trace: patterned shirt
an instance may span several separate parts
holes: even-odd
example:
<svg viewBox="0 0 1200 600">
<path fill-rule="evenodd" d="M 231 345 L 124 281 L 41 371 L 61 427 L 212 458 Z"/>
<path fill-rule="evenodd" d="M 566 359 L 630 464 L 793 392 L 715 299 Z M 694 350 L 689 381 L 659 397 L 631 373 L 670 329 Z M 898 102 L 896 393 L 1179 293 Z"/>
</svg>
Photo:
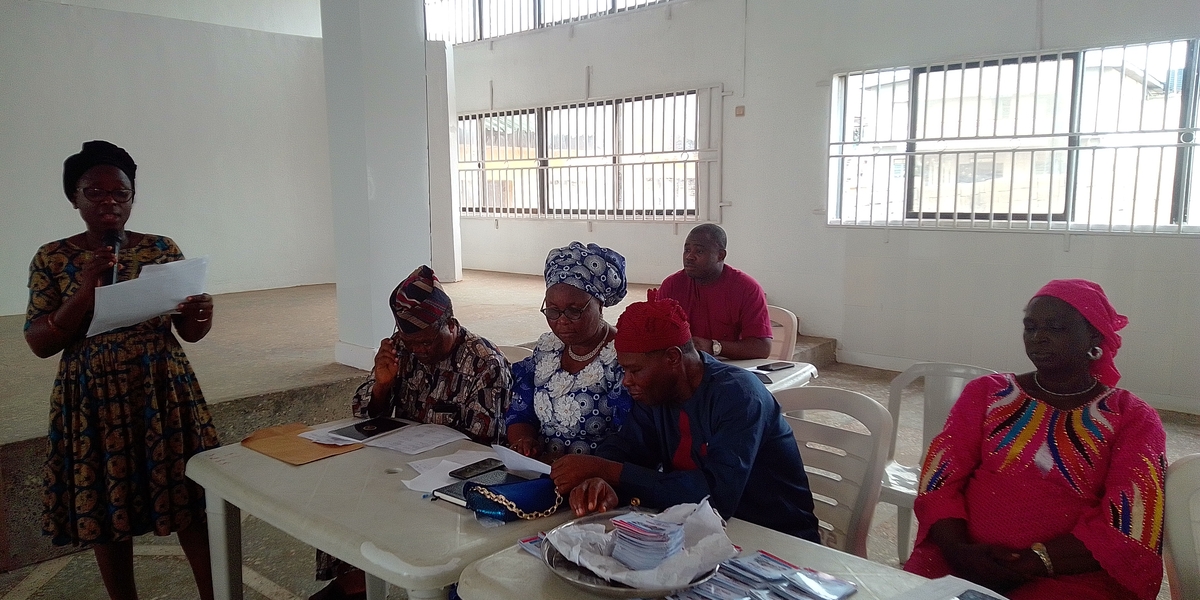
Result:
<svg viewBox="0 0 1200 600">
<path fill-rule="evenodd" d="M 506 424 L 527 423 L 536 426 L 545 440 L 547 454 L 593 454 L 599 443 L 620 429 L 634 402 L 621 383 L 624 372 L 617 360 L 613 343 L 609 341 L 592 362 L 576 373 L 570 374 L 560 366 L 565 345 L 553 332 L 546 332 L 538 341 L 533 355 L 513 365 L 514 388 L 512 405 L 506 415 Z"/>
<path fill-rule="evenodd" d="M 399 372 L 392 389 L 389 407 L 383 414 L 423 423 L 440 423 L 461 431 L 482 444 L 499 441 L 501 419 L 511 399 L 512 377 L 508 362 L 492 343 L 470 332 L 460 325 L 458 336 L 450 355 L 434 365 L 427 365 L 419 361 L 397 336 L 392 337 L 399 359 Z M 352 402 L 353 414 L 366 418 L 375 380 L 373 369 L 367 380 L 357 389 Z M 435 410 L 436 405 L 456 404 L 456 411 L 445 413 Z"/>
<path fill-rule="evenodd" d="M 1096 590 L 1097 597 L 1154 599 L 1161 583 L 1165 457 L 1165 434 L 1156 411 L 1125 389 L 1110 388 L 1080 408 L 1061 410 L 1028 395 L 1011 374 L 996 374 L 970 381 L 953 407 L 943 430 L 932 442 L 923 467 L 914 508 L 919 524 L 917 547 L 904 569 L 932 578 L 951 573 L 939 549 L 926 538 L 930 526 L 943 519 L 966 519 L 972 540 L 1019 549 L 1069 533 L 1081 540 L 1101 565 L 1101 571 L 1039 579 L 1024 586 L 1046 586 L 1026 597 L 1053 597 L 1054 585 L 1069 585 Z M 1079 592 L 1056 597 L 1078 597 Z"/>
</svg>

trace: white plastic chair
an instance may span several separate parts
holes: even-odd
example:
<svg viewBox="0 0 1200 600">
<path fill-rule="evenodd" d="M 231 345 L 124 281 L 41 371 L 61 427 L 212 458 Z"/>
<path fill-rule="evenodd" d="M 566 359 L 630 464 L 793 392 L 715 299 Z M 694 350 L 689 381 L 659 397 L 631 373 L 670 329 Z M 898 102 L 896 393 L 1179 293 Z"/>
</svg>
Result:
<svg viewBox="0 0 1200 600">
<path fill-rule="evenodd" d="M 884 471 L 879 501 L 897 506 L 897 550 L 899 559 L 902 565 L 909 557 L 912 535 L 913 505 L 917 495 L 917 485 L 920 475 L 920 464 L 933 438 L 942 431 L 950 410 L 967 382 L 978 377 L 996 373 L 991 370 L 969 365 L 946 363 L 917 363 L 893 379 L 890 387 L 888 407 L 893 425 L 891 442 Z M 895 461 L 896 437 L 898 431 L 902 390 L 920 378 L 924 378 L 924 415 L 922 423 L 922 456 L 916 465 L 906 465 Z"/>
<path fill-rule="evenodd" d="M 1171 597 L 1176 600 L 1200 598 L 1200 454 L 1192 454 L 1176 460 L 1168 467 L 1165 486 L 1165 548 L 1166 568 Z"/>
<path fill-rule="evenodd" d="M 512 365 L 526 358 L 533 355 L 533 350 L 521 346 L 507 345 L 500 345 L 496 347 Z"/>
<path fill-rule="evenodd" d="M 867 558 L 867 539 L 878 498 L 887 445 L 891 435 L 892 422 L 886 409 L 876 401 L 858 392 L 831 387 L 808 386 L 781 390 L 774 394 L 793 430 L 809 479 L 815 502 L 815 513 L 820 523 L 820 535 L 824 545 Z M 811 411 L 829 411 L 842 414 L 828 417 Z"/>
<path fill-rule="evenodd" d="M 797 316 L 789 310 L 778 306 L 767 305 L 769 316 L 772 325 L 772 343 L 769 358 L 779 360 L 792 361 L 795 350 L 795 346 L 799 328 L 799 322 Z"/>
</svg>

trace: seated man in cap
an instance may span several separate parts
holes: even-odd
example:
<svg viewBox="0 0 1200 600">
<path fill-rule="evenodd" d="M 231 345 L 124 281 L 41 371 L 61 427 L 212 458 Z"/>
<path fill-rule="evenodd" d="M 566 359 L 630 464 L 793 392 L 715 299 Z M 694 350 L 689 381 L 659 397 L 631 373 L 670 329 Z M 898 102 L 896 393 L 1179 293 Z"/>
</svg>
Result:
<svg viewBox="0 0 1200 600">
<path fill-rule="evenodd" d="M 649 302 L 631 304 L 619 318 L 615 343 L 617 358 L 625 372 L 623 383 L 636 402 L 622 429 L 600 445 L 593 456 L 567 456 L 553 463 L 551 475 L 560 493 L 570 493 L 569 501 L 577 516 L 608 510 L 618 506 L 618 490 L 622 499 L 639 498 L 642 505 L 660 509 L 681 503 L 695 503 L 708 496 L 711 504 L 725 519 L 735 517 L 804 539 L 819 542 L 813 499 L 796 441 L 774 398 L 750 372 L 722 363 L 696 350 L 683 309 L 672 299 L 657 300 L 652 289 Z"/>
<path fill-rule="evenodd" d="M 764 291 L 757 281 L 744 272 L 725 264 L 727 237 L 723 229 L 711 222 L 694 227 L 684 242 L 683 269 L 667 277 L 661 284 L 660 297 L 675 299 L 683 308 L 688 318 L 696 348 L 712 355 L 732 359 L 765 358 L 769 356 L 773 334 Z"/>
<path fill-rule="evenodd" d="M 489 444 L 501 442 L 504 414 L 510 403 L 512 384 L 511 370 L 507 361 L 491 342 L 470 332 L 453 317 L 452 304 L 433 271 L 427 266 L 420 266 L 396 287 L 389 300 L 397 324 L 397 333 L 381 341 L 371 373 L 354 395 L 352 406 L 355 417 L 393 416 L 423 423 L 437 423 L 457 429 L 478 443 Z M 322 600 L 365 597 L 365 582 L 361 572 L 323 552 L 317 551 L 317 580 L 338 579 L 311 598 Z"/>
<path fill-rule="evenodd" d="M 481 444 L 499 443 L 503 428 L 503 416 L 511 399 L 512 379 L 509 364 L 492 343 L 470 332 L 453 317 L 452 304 L 431 268 L 422 265 L 395 288 L 390 300 L 398 330 L 394 336 L 381 341 L 370 376 L 355 392 L 352 411 L 359 417 L 394 416 L 424 423 L 438 423 L 457 429 Z"/>
</svg>

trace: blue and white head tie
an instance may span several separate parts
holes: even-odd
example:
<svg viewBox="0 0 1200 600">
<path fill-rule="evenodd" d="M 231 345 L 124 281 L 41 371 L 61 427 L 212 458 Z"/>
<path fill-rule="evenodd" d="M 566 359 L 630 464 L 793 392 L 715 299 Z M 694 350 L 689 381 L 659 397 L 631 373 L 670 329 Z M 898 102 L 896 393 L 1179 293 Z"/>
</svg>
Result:
<svg viewBox="0 0 1200 600">
<path fill-rule="evenodd" d="M 576 241 L 565 247 L 552 250 L 548 254 L 545 267 L 545 278 L 547 288 L 558 283 L 564 283 L 582 290 L 598 299 L 603 307 L 609 307 L 617 304 L 625 297 L 627 290 L 625 275 L 625 258 L 620 254 L 610 249 L 593 244 L 584 245 Z"/>
</svg>

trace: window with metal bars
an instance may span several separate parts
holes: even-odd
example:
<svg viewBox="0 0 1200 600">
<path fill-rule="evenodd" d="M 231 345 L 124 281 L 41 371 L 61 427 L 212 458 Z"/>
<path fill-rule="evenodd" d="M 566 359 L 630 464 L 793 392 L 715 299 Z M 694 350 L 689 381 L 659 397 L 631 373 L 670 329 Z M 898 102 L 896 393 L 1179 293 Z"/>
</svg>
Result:
<svg viewBox="0 0 1200 600">
<path fill-rule="evenodd" d="M 664 3 L 671 0 L 425 0 L 426 36 L 428 40 L 445 41 L 455 44 L 491 38 L 625 11 L 646 6 Z"/>
<path fill-rule="evenodd" d="M 1190 209 L 1200 190 L 1195 174 L 1200 164 L 1195 148 L 1198 115 L 1197 78 L 1199 43 L 1195 40 L 1172 41 L 841 74 L 835 77 L 830 146 L 829 223 L 847 225 L 982 227 L 989 228 L 1176 233 L 1200 233 L 1200 221 Z"/>
<path fill-rule="evenodd" d="M 464 215 L 602 220 L 696 221 L 707 218 L 708 207 L 718 200 L 719 178 L 720 87 L 711 87 L 694 90 L 509 111 L 462 115 L 458 119 L 458 187 L 461 210 Z"/>
</svg>

